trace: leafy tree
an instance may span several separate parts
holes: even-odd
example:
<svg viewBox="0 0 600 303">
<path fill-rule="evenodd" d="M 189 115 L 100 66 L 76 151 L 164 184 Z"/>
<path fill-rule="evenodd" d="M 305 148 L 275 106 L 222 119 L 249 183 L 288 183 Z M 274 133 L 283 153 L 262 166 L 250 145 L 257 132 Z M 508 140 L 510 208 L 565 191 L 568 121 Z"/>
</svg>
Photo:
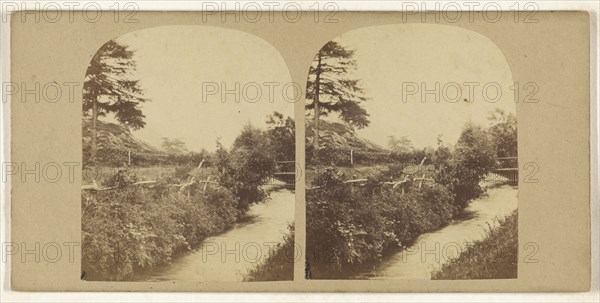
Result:
<svg viewBox="0 0 600 303">
<path fill-rule="evenodd" d="M 410 139 L 409 139 L 405 136 L 398 138 L 394 136 L 389 136 L 388 146 L 393 152 L 402 153 L 408 153 L 414 150 L 414 148 Z"/>
<path fill-rule="evenodd" d="M 458 210 L 465 208 L 470 200 L 478 197 L 483 193 L 483 189 L 478 185 L 485 175 L 495 167 L 497 158 L 494 145 L 487 133 L 482 127 L 467 123 L 461 134 L 450 159 L 447 166 L 442 167 L 440 172 L 436 176 L 436 181 L 444 185 L 454 193 L 455 199 L 455 205 Z"/>
<path fill-rule="evenodd" d="M 273 114 L 268 116 L 266 123 L 268 128 L 267 133 L 269 137 L 270 149 L 275 159 L 280 160 L 293 161 L 295 158 L 295 121 L 290 117 L 285 118 L 281 113 L 275 112 Z"/>
<path fill-rule="evenodd" d="M 219 173 L 221 174 L 221 179 L 225 179 L 224 176 L 226 171 L 232 170 L 229 152 L 227 150 L 220 141 L 221 140 L 217 140 L 216 143 L 217 147 L 215 152 L 214 154 L 215 164 L 218 169 L 219 169 Z"/>
<path fill-rule="evenodd" d="M 437 139 L 437 149 L 433 152 L 432 161 L 434 165 L 438 168 L 440 168 L 447 165 L 450 160 L 452 155 L 451 152 L 450 148 L 445 145 L 440 135 Z"/>
<path fill-rule="evenodd" d="M 231 151 L 227 152 L 222 146 L 218 144 L 218 148 L 215 154 L 216 157 L 217 167 L 220 172 L 219 183 L 226 188 L 230 189 L 238 198 L 238 209 L 242 211 L 246 211 L 252 203 L 256 203 L 265 199 L 267 195 L 265 191 L 262 187 L 272 173 L 274 161 L 269 151 L 269 143 L 268 138 L 265 132 L 248 124 L 244 128 L 239 136 L 235 139 Z"/>
<path fill-rule="evenodd" d="M 161 146 L 164 151 L 171 154 L 176 154 L 187 153 L 188 151 L 185 144 L 181 139 L 177 138 L 173 138 L 163 137 Z"/>
<path fill-rule="evenodd" d="M 247 123 L 243 128 L 240 134 L 236 138 L 233 143 L 232 147 L 232 151 L 245 148 L 250 149 L 260 149 L 265 152 L 267 152 L 269 141 L 268 143 L 268 138 L 263 130 L 259 129 L 252 125 L 253 124 Z"/>
<path fill-rule="evenodd" d="M 507 113 L 501 109 L 497 109 L 493 112 L 489 114 L 488 120 L 491 125 L 488 131 L 492 139 L 496 149 L 497 157 L 518 157 L 517 142 L 517 122 L 516 115 L 512 113 Z"/>
<path fill-rule="evenodd" d="M 363 96 L 364 92 L 360 85 L 359 80 L 351 77 L 352 72 L 356 70 L 356 64 L 353 59 L 354 51 L 347 49 L 335 41 L 330 41 L 318 51 L 309 70 L 306 95 L 307 100 L 306 109 L 313 111 L 315 131 L 314 147 L 317 151 L 319 147 L 318 139 L 319 137 L 319 120 L 321 116 L 325 116 L 331 112 L 337 112 L 340 118 L 351 126 L 361 128 L 368 126 L 369 122 L 368 117 L 369 116 L 365 109 L 361 107 L 361 103 L 368 100 Z"/>
<path fill-rule="evenodd" d="M 144 116 L 138 105 L 149 100 L 141 96 L 143 92 L 138 81 L 129 79 L 131 72 L 137 68 L 133 56 L 134 52 L 128 49 L 128 47 L 111 39 L 99 49 L 93 57 L 87 70 L 83 88 L 83 115 L 88 116 L 91 111 L 92 127 L 91 150 L 91 163 L 95 165 L 97 148 L 97 120 L 99 116 L 104 116 L 109 113 L 114 113 L 116 118 L 121 124 L 134 129 L 145 127 Z"/>
</svg>

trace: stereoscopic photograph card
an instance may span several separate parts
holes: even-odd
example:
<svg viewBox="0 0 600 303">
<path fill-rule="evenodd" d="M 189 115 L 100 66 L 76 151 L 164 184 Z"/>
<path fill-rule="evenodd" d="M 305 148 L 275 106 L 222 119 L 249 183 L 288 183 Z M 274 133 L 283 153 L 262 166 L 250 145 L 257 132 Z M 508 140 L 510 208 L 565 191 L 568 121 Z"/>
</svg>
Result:
<svg viewBox="0 0 600 303">
<path fill-rule="evenodd" d="M 16 12 L 10 16 L 10 77 L 1 90 L 10 108 L 10 161 L 3 163 L 2 173 L 10 191 L 10 239 L 1 247 L 10 270 L 13 291 L 200 291 L 323 292 L 520 292 L 589 290 L 591 275 L 590 158 L 590 16 L 586 11 L 461 12 L 284 12 L 214 12 L 83 12 L 50 19 L 39 12 Z"/>
</svg>

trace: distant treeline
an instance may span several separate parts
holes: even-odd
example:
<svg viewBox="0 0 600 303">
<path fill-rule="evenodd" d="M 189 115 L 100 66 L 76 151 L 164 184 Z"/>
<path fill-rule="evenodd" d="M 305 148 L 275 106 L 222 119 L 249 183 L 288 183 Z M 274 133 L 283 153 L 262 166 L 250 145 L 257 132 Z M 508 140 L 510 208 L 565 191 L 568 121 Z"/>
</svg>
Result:
<svg viewBox="0 0 600 303">
<path fill-rule="evenodd" d="M 308 165 L 334 166 L 369 165 L 399 163 L 409 163 L 407 162 L 419 163 L 426 157 L 425 164 L 432 164 L 432 160 L 436 151 L 436 147 L 418 148 L 414 148 L 411 141 L 405 137 L 397 138 L 390 136 L 388 149 L 358 148 L 344 148 L 336 146 L 332 146 L 329 142 L 323 142 L 317 151 L 313 145 L 306 145 L 306 161 Z M 517 157 L 517 122 L 514 114 L 497 109 L 489 114 L 488 120 L 492 126 L 485 129 L 485 134 L 491 142 L 498 158 L 511 157 Z M 516 167 L 516 160 L 508 160 L 503 163 L 507 167 Z M 337 126 L 337 129 L 328 125 L 330 131 L 343 132 L 344 130 Z M 438 145 L 444 143 L 438 137 Z"/>
<path fill-rule="evenodd" d="M 206 162 L 215 162 L 218 156 L 216 152 L 208 152 L 206 149 L 199 152 L 188 151 L 182 152 L 169 152 L 173 149 L 163 146 L 163 150 L 157 150 L 156 152 L 140 151 L 133 149 L 102 147 L 100 146 L 97 151 L 96 158 L 96 163 L 101 166 L 108 167 L 122 167 L 130 164 L 138 167 L 163 166 L 198 165 L 203 159 Z M 285 117 L 282 113 L 275 112 L 268 116 L 266 122 L 267 126 L 267 130 L 263 131 L 251 126 L 246 126 L 255 129 L 252 135 L 265 149 L 271 159 L 276 160 L 284 160 L 291 161 L 295 160 L 295 125 L 294 120 L 290 117 Z M 82 154 L 84 168 L 91 165 L 91 145 L 88 143 L 83 145 Z M 120 130 L 120 128 L 112 127 L 114 128 L 105 127 L 107 131 L 112 129 Z M 110 125 L 103 121 L 103 125 Z"/>
</svg>

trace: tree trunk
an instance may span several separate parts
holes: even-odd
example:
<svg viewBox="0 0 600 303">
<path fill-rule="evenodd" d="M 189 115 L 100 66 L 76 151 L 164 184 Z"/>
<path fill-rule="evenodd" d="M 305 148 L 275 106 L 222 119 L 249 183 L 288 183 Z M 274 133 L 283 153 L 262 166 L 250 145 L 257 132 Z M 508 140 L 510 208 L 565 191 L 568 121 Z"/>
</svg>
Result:
<svg viewBox="0 0 600 303">
<path fill-rule="evenodd" d="M 92 117 L 91 138 L 91 150 L 90 161 L 92 165 L 92 166 L 96 166 L 97 141 L 97 120 L 98 114 L 97 101 L 96 97 L 92 102 L 93 106 L 92 107 Z"/>
<path fill-rule="evenodd" d="M 319 126 L 320 112 L 319 105 L 320 83 L 321 65 L 322 59 L 320 51 L 318 57 L 318 63 L 316 69 L 316 73 L 314 94 L 313 98 L 314 110 L 314 138 L 313 142 L 314 148 L 316 153 L 318 153 L 319 145 Z"/>
</svg>

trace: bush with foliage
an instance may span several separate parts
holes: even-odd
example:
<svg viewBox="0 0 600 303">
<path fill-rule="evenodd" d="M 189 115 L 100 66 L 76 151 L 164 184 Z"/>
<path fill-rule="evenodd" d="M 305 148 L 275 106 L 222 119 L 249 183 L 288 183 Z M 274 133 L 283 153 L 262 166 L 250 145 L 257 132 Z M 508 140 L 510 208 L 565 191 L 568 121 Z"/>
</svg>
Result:
<svg viewBox="0 0 600 303">
<path fill-rule="evenodd" d="M 468 123 L 463 130 L 454 149 L 446 163 L 441 163 L 438 173 L 434 177 L 438 183 L 443 185 L 453 192 L 455 199 L 455 206 L 460 210 L 466 207 L 469 201 L 480 196 L 483 192 L 480 183 L 486 174 L 492 170 L 495 166 L 497 157 L 495 147 L 487 133 L 482 127 Z M 438 147 L 439 156 L 443 153 Z"/>
<path fill-rule="evenodd" d="M 307 208 L 307 249 L 313 260 L 321 261 L 325 258 L 339 268 L 343 264 L 364 262 L 380 254 L 384 247 L 395 240 L 393 235 L 388 233 L 384 204 L 371 205 L 372 199 L 366 199 L 366 193 L 343 183 L 347 179 L 344 175 L 339 173 L 333 168 L 328 168 L 316 177 L 315 184 L 319 188 L 308 190 L 306 194 Z"/>
<path fill-rule="evenodd" d="M 314 188 L 306 191 L 307 207 L 307 247 L 314 275 L 328 275 L 323 271 L 319 272 L 319 267 L 329 267 L 329 270 L 340 270 L 346 264 L 362 264 L 380 259 L 386 249 L 401 246 L 413 241 L 421 234 L 441 227 L 450 221 L 454 213 L 453 196 L 447 189 L 438 184 L 423 183 L 420 189 L 417 184 L 408 183 L 403 194 L 402 189 L 380 184 L 389 177 L 382 175 L 372 179 L 362 186 L 344 183 L 348 178 L 333 168 L 327 168 L 315 178 Z"/>
<path fill-rule="evenodd" d="M 269 149 L 271 152 L 273 158 L 279 161 L 295 161 L 295 121 L 290 117 L 285 118 L 283 114 L 275 112 L 273 114 L 268 116 L 266 123 L 268 127 L 266 133 L 269 139 Z"/>
<path fill-rule="evenodd" d="M 203 194 L 198 188 L 189 196 L 186 191 L 181 192 L 178 188 L 169 187 L 163 181 L 151 189 L 131 184 L 137 179 L 128 171 L 122 170 L 107 181 L 107 185 L 118 186 L 119 190 L 110 190 L 82 193 L 82 225 L 83 257 L 82 268 L 91 280 L 120 280 L 129 278 L 137 272 L 155 265 L 169 263 L 175 255 L 187 251 L 210 235 L 220 232 L 233 225 L 238 216 L 237 199 L 228 189 L 215 185 L 209 186 Z"/>
<path fill-rule="evenodd" d="M 246 211 L 252 203 L 263 201 L 266 197 L 267 193 L 262 186 L 272 174 L 274 167 L 274 160 L 269 151 L 269 141 L 264 131 L 260 130 L 249 125 L 247 125 L 239 136 L 235 139 L 232 150 L 228 151 L 218 142 L 218 148 L 215 154 L 217 169 L 220 173 L 218 182 L 223 186 L 230 189 L 238 199 L 238 209 L 242 211 Z"/>
<path fill-rule="evenodd" d="M 131 185 L 137 182 L 138 178 L 136 174 L 130 169 L 126 168 L 122 168 L 117 171 L 114 175 L 104 182 L 104 185 L 111 188 L 116 188 L 120 189 Z"/>
<path fill-rule="evenodd" d="M 451 193 L 441 185 L 428 182 L 424 182 L 420 190 L 415 183 L 408 187 L 408 192 L 403 195 L 396 190 L 383 190 L 380 199 L 381 202 L 390 205 L 389 217 L 392 225 L 392 229 L 398 239 L 403 246 L 413 241 L 422 234 L 429 231 L 435 230 L 445 225 L 450 222 L 453 216 L 455 209 L 453 205 L 453 198 Z"/>
<path fill-rule="evenodd" d="M 498 157 L 517 157 L 518 153 L 517 144 L 517 119 L 515 114 L 506 112 L 500 109 L 496 109 L 494 112 L 490 113 L 488 119 L 491 125 L 488 130 L 494 144 Z"/>
</svg>

